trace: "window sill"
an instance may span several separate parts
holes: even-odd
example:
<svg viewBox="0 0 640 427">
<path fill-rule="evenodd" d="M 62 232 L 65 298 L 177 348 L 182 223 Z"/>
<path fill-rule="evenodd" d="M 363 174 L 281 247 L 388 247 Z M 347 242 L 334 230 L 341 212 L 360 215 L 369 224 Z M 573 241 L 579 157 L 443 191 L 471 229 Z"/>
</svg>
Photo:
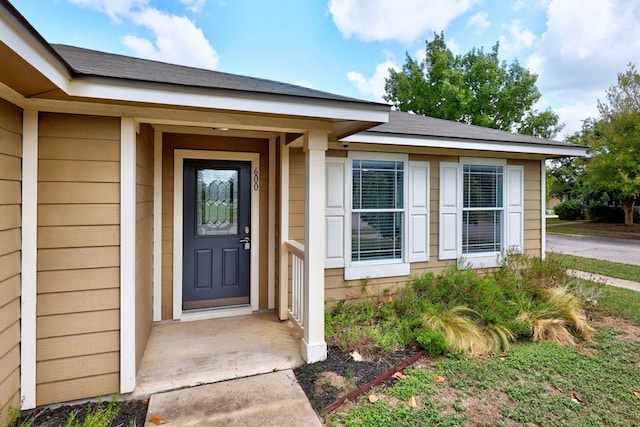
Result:
<svg viewBox="0 0 640 427">
<path fill-rule="evenodd" d="M 344 276 L 345 280 L 355 280 L 369 278 L 394 277 L 403 276 L 408 276 L 410 273 L 410 264 L 402 262 L 400 263 L 382 263 L 368 262 L 364 264 L 354 265 L 345 267 L 344 272 Z"/>
<path fill-rule="evenodd" d="M 458 264 L 458 269 L 469 269 L 492 268 L 498 267 L 500 265 L 501 253 L 499 252 L 493 252 L 491 253 L 485 253 L 468 255 L 464 255 L 459 259 Z"/>
</svg>

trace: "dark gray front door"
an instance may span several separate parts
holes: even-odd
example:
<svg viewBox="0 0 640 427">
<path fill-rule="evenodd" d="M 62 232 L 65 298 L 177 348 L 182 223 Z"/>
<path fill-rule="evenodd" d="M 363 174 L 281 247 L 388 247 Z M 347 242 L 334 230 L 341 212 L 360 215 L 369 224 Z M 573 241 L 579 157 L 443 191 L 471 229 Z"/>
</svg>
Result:
<svg viewBox="0 0 640 427">
<path fill-rule="evenodd" d="M 196 160 L 184 159 L 183 200 L 183 309 L 191 309 L 242 304 L 248 304 L 250 292 L 250 190 L 250 162 L 230 161 Z"/>
</svg>

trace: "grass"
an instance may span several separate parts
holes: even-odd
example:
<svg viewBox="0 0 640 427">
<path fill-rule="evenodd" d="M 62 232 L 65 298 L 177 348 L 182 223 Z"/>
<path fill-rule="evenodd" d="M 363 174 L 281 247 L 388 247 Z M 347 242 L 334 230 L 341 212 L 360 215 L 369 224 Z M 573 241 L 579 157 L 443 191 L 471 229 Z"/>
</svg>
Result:
<svg viewBox="0 0 640 427">
<path fill-rule="evenodd" d="M 447 272 L 444 276 L 410 282 L 406 296 L 401 293 L 351 307 L 346 306 L 328 315 L 328 333 L 336 332 L 338 336 L 378 336 L 369 340 L 369 346 L 376 347 L 375 342 L 392 342 L 400 336 L 407 342 L 415 339 L 433 347 L 432 354 L 446 354 L 405 372 L 407 378 L 387 383 L 371 391 L 372 400 L 366 395 L 360 397 L 343 412 L 326 417 L 327 425 L 344 426 L 397 425 L 402 426 L 427 425 L 462 425 L 619 426 L 634 425 L 640 418 L 640 293 L 568 277 L 562 273 L 566 267 L 577 268 L 603 274 L 624 270 L 628 274 L 637 274 L 639 267 L 628 266 L 628 271 L 613 263 L 603 263 L 552 254 L 545 262 L 516 258 L 499 272 L 480 277 L 471 272 Z M 478 314 L 466 313 L 480 328 L 495 325 L 511 328 L 519 339 L 506 350 L 488 353 L 482 357 L 471 357 L 464 352 L 447 353 L 440 340 L 445 334 L 418 323 L 418 334 L 411 337 L 413 314 L 422 310 L 430 318 L 464 304 Z M 550 342 L 530 342 L 533 330 L 509 321 L 509 316 L 526 313 L 564 322 L 576 345 L 562 345 Z M 580 323 L 603 315 L 630 321 L 626 333 L 597 322 Z M 588 306 L 586 318 L 581 315 L 579 298 L 598 303 Z M 581 337 L 575 327 L 588 327 L 589 331 Z M 624 321 L 612 319 L 607 324 L 622 325 Z M 377 327 L 387 322 L 396 326 Z M 331 316 L 338 316 L 339 322 L 332 321 Z M 366 333 L 375 328 L 376 334 Z M 438 375 L 445 380 L 435 381 Z M 358 330 L 358 335 L 347 331 Z"/>
<path fill-rule="evenodd" d="M 634 395 L 640 383 L 640 370 L 637 366 L 640 360 L 640 343 L 620 340 L 616 331 L 606 327 L 599 327 L 592 341 L 576 346 L 562 346 L 551 343 L 517 343 L 507 355 L 476 359 L 466 358 L 451 358 L 434 361 L 428 368 L 405 371 L 406 378 L 376 389 L 372 393 L 380 399 L 372 405 L 366 395 L 357 400 L 355 408 L 345 413 L 334 415 L 329 418 L 329 425 L 363 426 L 376 425 L 461 425 L 467 422 L 473 425 L 499 425 L 512 424 L 550 426 L 630 426 L 640 415 L 640 399 Z M 412 409 L 408 403 L 412 395 L 418 404 Z M 439 384 L 434 381 L 435 375 L 442 376 L 445 380 Z M 488 402 L 483 396 L 493 396 Z M 572 398 L 572 392 L 581 402 Z"/>
<path fill-rule="evenodd" d="M 629 239 L 640 240 L 640 224 L 627 225 L 623 224 L 598 223 L 587 221 L 572 221 L 560 220 L 556 218 L 549 218 L 545 221 L 547 225 L 546 232 L 565 234 L 574 234 L 601 237 L 611 237 Z"/>
<path fill-rule="evenodd" d="M 640 266 L 613 262 L 602 260 L 593 259 L 555 253 L 547 253 L 548 258 L 558 263 L 565 268 L 589 272 L 622 279 L 640 282 Z"/>
</svg>

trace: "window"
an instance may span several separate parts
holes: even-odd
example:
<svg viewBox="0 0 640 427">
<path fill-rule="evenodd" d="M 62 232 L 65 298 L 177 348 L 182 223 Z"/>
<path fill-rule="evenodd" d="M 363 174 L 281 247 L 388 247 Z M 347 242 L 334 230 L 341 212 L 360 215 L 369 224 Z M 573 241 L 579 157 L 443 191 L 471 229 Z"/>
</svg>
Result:
<svg viewBox="0 0 640 427">
<path fill-rule="evenodd" d="M 494 267 L 499 264 L 499 256 L 506 251 L 522 252 L 524 245 L 524 199 L 524 165 L 508 164 L 506 160 L 500 159 L 461 158 L 459 163 L 440 162 L 439 185 L 439 260 L 455 259 L 472 268 Z"/>
<path fill-rule="evenodd" d="M 504 174 L 502 165 L 491 165 L 463 164 L 463 196 L 462 219 L 462 254 L 468 254 L 494 252 L 501 252 L 503 245 L 503 190 Z"/>
<path fill-rule="evenodd" d="M 398 161 L 370 160 L 354 159 L 352 163 L 352 233 L 351 258 L 353 262 L 377 260 L 403 260 L 404 230 L 404 162 Z"/>
<path fill-rule="evenodd" d="M 325 216 L 326 246 L 325 268 L 344 268 L 344 280 L 354 280 L 366 278 L 407 276 L 410 272 L 410 262 L 427 262 L 429 258 L 429 163 L 424 161 L 409 161 L 408 154 L 372 153 L 352 151 L 347 158 L 326 157 L 326 195 Z"/>
</svg>

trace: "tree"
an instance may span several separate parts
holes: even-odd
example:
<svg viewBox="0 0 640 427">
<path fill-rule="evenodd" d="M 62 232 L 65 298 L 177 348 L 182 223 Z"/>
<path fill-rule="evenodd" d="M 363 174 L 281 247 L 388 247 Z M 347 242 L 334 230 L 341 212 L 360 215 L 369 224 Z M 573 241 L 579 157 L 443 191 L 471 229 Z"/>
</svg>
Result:
<svg viewBox="0 0 640 427">
<path fill-rule="evenodd" d="M 397 110 L 476 125 L 548 138 L 554 137 L 562 128 L 558 123 L 558 116 L 550 109 L 539 112 L 532 107 L 541 97 L 536 85 L 537 75 L 531 73 L 516 61 L 508 64 L 499 60 L 499 42 L 488 52 L 475 48 L 463 56 L 453 54 L 447 46 L 442 34 L 434 34 L 434 39 L 426 42 L 426 55 L 422 62 L 415 61 L 408 53 L 402 71 L 390 70 L 390 75 L 385 81 L 385 99 L 393 104 Z"/>
<path fill-rule="evenodd" d="M 640 75 L 636 69 L 635 64 L 629 64 L 626 72 L 618 74 L 617 85 L 610 87 L 606 93 L 605 101 L 598 101 L 598 108 L 600 115 L 597 132 L 593 132 L 587 136 L 591 157 L 587 164 L 586 169 L 589 181 L 597 183 L 617 195 L 625 214 L 625 224 L 633 224 L 633 210 L 640 193 Z"/>
</svg>

